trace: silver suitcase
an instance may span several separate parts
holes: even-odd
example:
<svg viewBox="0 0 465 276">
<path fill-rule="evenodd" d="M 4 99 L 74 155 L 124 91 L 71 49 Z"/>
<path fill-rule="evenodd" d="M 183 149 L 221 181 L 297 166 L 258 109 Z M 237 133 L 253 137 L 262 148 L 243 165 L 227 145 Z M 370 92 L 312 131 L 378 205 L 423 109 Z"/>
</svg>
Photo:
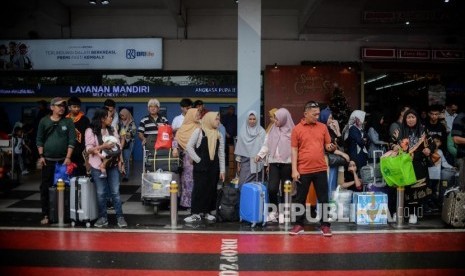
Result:
<svg viewBox="0 0 465 276">
<path fill-rule="evenodd" d="M 444 197 L 442 213 L 442 218 L 444 222 L 455 227 L 461 228 L 465 227 L 465 192 L 461 192 L 456 187 L 445 192 Z"/>
<path fill-rule="evenodd" d="M 81 176 L 71 178 L 70 183 L 70 213 L 71 223 L 74 228 L 75 222 L 86 222 L 86 227 L 90 227 L 90 222 L 98 218 L 98 208 L 96 190 L 95 184 L 91 181 L 89 177 Z"/>
</svg>

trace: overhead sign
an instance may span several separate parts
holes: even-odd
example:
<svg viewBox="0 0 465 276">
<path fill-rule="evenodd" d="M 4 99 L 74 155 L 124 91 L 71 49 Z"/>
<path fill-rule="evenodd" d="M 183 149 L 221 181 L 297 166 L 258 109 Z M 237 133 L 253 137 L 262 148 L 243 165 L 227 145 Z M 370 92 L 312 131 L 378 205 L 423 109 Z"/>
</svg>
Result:
<svg viewBox="0 0 465 276">
<path fill-rule="evenodd" d="M 380 48 L 372 48 L 368 47 L 366 48 L 361 48 L 361 56 L 363 60 L 399 60 L 422 61 L 428 61 L 432 60 L 437 61 L 463 61 L 465 56 L 465 51 L 461 50 L 451 49 L 414 49 Z"/>
<path fill-rule="evenodd" d="M 234 86 L 162 86 L 140 85 L 102 85 L 91 86 L 87 85 L 73 86 L 57 86 L 39 85 L 36 87 L 0 88 L 0 95 L 10 97 L 26 96 L 37 97 L 56 97 L 54 96 L 67 97 L 73 96 L 82 97 L 134 97 L 189 97 L 198 98 L 221 97 L 237 97 L 237 88 Z"/>
<path fill-rule="evenodd" d="M 132 38 L 130 39 L 62 39 L 40 40 L 0 40 L 0 47 L 6 48 L 6 55 L 2 55 L 3 64 L 0 64 L 0 70 L 105 70 L 162 69 L 162 38 Z"/>
</svg>

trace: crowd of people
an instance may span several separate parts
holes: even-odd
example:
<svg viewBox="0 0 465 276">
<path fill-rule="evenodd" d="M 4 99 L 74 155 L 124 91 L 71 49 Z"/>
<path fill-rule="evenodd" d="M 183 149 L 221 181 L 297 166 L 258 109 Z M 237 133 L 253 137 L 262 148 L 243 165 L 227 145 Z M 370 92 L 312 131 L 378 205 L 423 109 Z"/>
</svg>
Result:
<svg viewBox="0 0 465 276">
<path fill-rule="evenodd" d="M 417 209 L 421 206 L 425 212 L 435 212 L 440 208 L 442 198 L 438 179 L 429 175 L 429 168 L 434 166 L 454 172 L 465 155 L 464 136 L 464 114 L 457 115 L 457 103 L 448 102 L 444 109 L 438 105 L 429 106 L 427 119 L 422 121 L 417 112 L 408 106 L 401 106 L 390 126 L 386 115 L 378 112 L 368 113 L 355 109 L 347 122 L 338 122 L 329 107 L 320 108 L 319 102 L 310 101 L 304 105 L 302 120 L 295 124 L 287 108 L 274 108 L 269 111 L 269 124 L 266 129 L 261 126 L 258 114 L 255 110 L 248 110 L 245 122 L 237 122 L 234 106 L 229 106 L 226 114 L 205 110 L 202 100 L 181 99 L 180 104 L 181 113 L 171 123 L 174 135 L 173 155 L 182 159 L 180 205 L 192 212 L 184 221 L 190 223 L 202 220 L 214 221 L 217 198 L 217 182 L 226 180 L 225 169 L 229 145 L 235 145 L 234 156 L 239 186 L 257 179 L 266 172 L 270 203 L 277 205 L 283 201 L 283 185 L 286 180 L 294 180 L 297 190 L 293 202 L 305 205 L 310 186 L 314 186 L 319 203 L 329 203 L 332 188 L 328 183 L 328 166 L 334 166 L 333 161 L 344 164 L 344 178 L 339 181 L 342 188 L 360 191 L 364 186 L 360 173 L 361 168 L 377 160 L 374 151 L 403 150 L 410 153 L 417 182 L 406 190 L 406 203 Z M 76 163 L 76 175 L 91 175 L 97 187 L 99 217 L 93 226 L 100 227 L 108 225 L 107 212 L 107 202 L 110 198 L 116 212 L 118 227 L 126 227 L 119 192 L 120 181 L 128 181 L 130 174 L 130 162 L 136 135 L 147 150 L 153 153 L 159 126 L 170 124 L 166 117 L 160 115 L 160 102 L 156 99 L 149 99 L 147 106 L 148 113 L 137 125 L 130 111 L 125 108 L 116 113 L 116 103 L 110 99 L 106 100 L 89 120 L 80 109 L 81 101 L 76 96 L 66 100 L 58 97 L 51 100 L 50 108 L 43 111 L 37 125 L 36 144 L 39 164 L 42 168 L 41 199 L 43 218 L 41 224 L 48 224 L 48 188 L 53 185 L 53 172 L 56 163 Z M 24 142 L 22 129 L 18 125 L 13 132 L 22 151 L 14 152 L 21 156 L 24 151 L 34 151 Z M 295 235 L 303 233 L 306 213 L 298 216 L 290 234 Z M 321 231 L 324 236 L 332 236 L 330 222 L 321 220 Z M 282 221 L 282 214 L 272 211 L 267 219 L 271 221 Z M 417 222 L 417 215 L 415 211 L 410 218 L 411 223 Z M 27 173 L 23 163 L 20 169 Z M 113 149 L 120 149 L 111 154 Z"/>
</svg>

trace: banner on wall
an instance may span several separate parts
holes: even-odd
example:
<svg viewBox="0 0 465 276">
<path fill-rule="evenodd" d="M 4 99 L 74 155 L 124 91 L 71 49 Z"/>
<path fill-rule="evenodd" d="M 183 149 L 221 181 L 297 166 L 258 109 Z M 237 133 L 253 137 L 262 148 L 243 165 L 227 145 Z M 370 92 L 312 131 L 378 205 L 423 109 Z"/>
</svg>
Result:
<svg viewBox="0 0 465 276">
<path fill-rule="evenodd" d="M 80 97 L 103 97 L 107 98 L 120 97 L 191 97 L 195 98 L 214 97 L 237 97 L 237 88 L 234 86 L 164 86 L 138 85 L 125 85 L 115 86 L 117 85 L 107 86 L 103 85 L 99 86 L 91 86 L 87 85 L 77 86 L 54 86 L 38 85 L 37 87 L 29 88 L 0 88 L 0 95 L 11 97 L 25 96 L 38 97 L 56 97 L 54 96 L 67 97 L 73 96 Z"/>
<path fill-rule="evenodd" d="M 162 69 L 162 38 L 131 38 L 129 39 L 60 39 L 38 40 L 0 40 L 0 70 L 109 70 L 158 69 Z"/>
<path fill-rule="evenodd" d="M 283 107 L 289 110 L 295 123 L 298 123 L 303 116 L 303 110 L 305 103 L 311 100 L 324 104 L 329 104 L 331 97 L 336 86 L 343 90 L 347 101 L 351 108 L 355 109 L 360 107 L 360 78 L 358 72 L 353 68 L 350 69 L 344 66 L 328 65 L 320 65 L 318 66 L 279 66 L 275 68 L 274 66 L 267 66 L 265 72 L 265 83 L 264 87 L 265 101 L 265 114 L 273 108 L 279 108 Z M 265 126 L 269 123 L 265 121 Z"/>
</svg>

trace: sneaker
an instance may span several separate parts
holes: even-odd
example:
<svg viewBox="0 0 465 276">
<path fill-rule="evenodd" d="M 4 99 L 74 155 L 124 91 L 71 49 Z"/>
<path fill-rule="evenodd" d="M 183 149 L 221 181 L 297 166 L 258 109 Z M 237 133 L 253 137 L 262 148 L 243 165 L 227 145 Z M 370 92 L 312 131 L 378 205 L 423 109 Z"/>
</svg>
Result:
<svg viewBox="0 0 465 276">
<path fill-rule="evenodd" d="M 40 225 L 44 225 L 49 224 L 49 221 L 48 216 L 44 216 L 40 223 L 42 224 Z"/>
<path fill-rule="evenodd" d="M 418 219 L 417 220 L 417 216 L 415 214 L 411 214 L 409 217 L 409 224 L 416 224 Z"/>
<path fill-rule="evenodd" d="M 284 224 L 285 222 L 285 218 L 283 213 L 279 213 L 278 218 L 279 224 Z"/>
<path fill-rule="evenodd" d="M 270 212 L 267 217 L 267 222 L 277 222 L 277 218 L 278 216 L 277 212 Z"/>
<path fill-rule="evenodd" d="M 189 223 L 201 221 L 201 216 L 198 214 L 193 214 L 190 216 L 185 218 L 184 221 L 187 223 Z"/>
<path fill-rule="evenodd" d="M 108 221 L 107 218 L 101 217 L 94 223 L 94 227 L 100 228 L 108 225 Z"/>
<path fill-rule="evenodd" d="M 330 226 L 326 225 L 322 225 L 320 229 L 324 237 L 330 237 L 332 236 L 332 232 Z"/>
<path fill-rule="evenodd" d="M 118 227 L 123 228 L 128 226 L 126 221 L 125 221 L 124 217 L 118 217 L 117 219 L 117 223 Z"/>
<path fill-rule="evenodd" d="M 296 224 L 289 232 L 290 235 L 298 235 L 304 233 L 304 229 L 303 226 Z"/>
<path fill-rule="evenodd" d="M 204 215 L 204 218 L 209 221 L 215 221 L 216 219 L 216 217 L 212 215 L 207 213 L 208 214 Z"/>
</svg>

